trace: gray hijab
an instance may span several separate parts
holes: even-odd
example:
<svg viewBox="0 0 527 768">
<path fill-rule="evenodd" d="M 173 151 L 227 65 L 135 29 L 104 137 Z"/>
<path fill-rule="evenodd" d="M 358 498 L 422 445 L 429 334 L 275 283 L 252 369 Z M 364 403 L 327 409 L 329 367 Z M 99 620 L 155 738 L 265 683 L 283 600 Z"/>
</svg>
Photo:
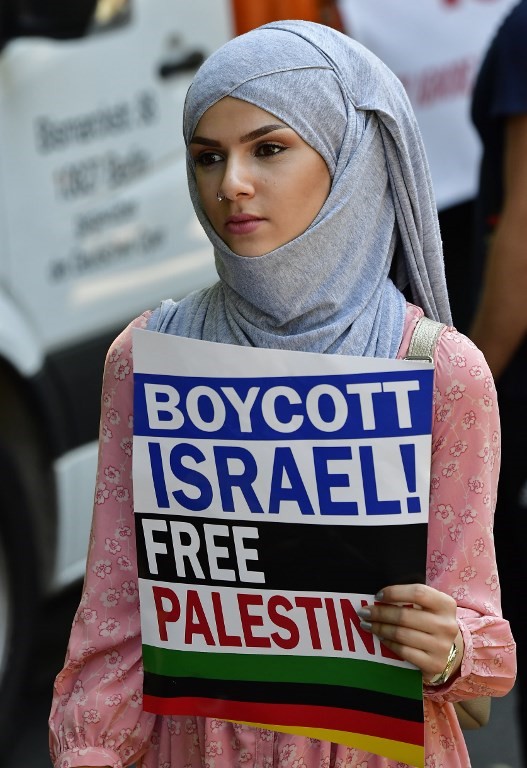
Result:
<svg viewBox="0 0 527 768">
<path fill-rule="evenodd" d="M 406 306 L 401 290 L 409 283 L 413 299 L 430 318 L 451 323 L 436 209 L 427 162 L 414 115 L 401 83 L 379 59 L 350 38 L 325 26 L 303 21 L 273 22 L 232 40 L 209 57 L 198 71 L 187 95 L 184 113 L 184 136 L 187 146 L 204 111 L 227 95 L 252 103 L 284 121 L 324 158 L 332 179 L 330 194 L 318 215 L 302 235 L 263 256 L 246 258 L 234 254 L 214 231 L 201 206 L 196 186 L 193 160 L 187 152 L 188 187 L 198 217 L 213 245 L 219 282 L 176 303 L 165 301 L 152 317 L 150 328 L 193 338 L 258 347 L 395 358 L 402 338 Z"/>
</svg>

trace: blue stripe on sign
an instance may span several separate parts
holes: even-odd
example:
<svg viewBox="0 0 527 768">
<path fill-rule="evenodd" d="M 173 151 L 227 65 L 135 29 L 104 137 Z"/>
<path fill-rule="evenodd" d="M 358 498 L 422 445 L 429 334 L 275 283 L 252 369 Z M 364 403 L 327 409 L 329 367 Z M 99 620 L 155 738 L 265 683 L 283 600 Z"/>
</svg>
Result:
<svg viewBox="0 0 527 768">
<path fill-rule="evenodd" d="M 395 437 L 431 434 L 433 370 L 412 370 L 400 372 L 371 373 L 319 376 L 256 378 L 252 379 L 200 378 L 142 374 L 134 374 L 134 435 L 196 439 L 211 438 L 228 440 L 347 439 Z"/>
</svg>

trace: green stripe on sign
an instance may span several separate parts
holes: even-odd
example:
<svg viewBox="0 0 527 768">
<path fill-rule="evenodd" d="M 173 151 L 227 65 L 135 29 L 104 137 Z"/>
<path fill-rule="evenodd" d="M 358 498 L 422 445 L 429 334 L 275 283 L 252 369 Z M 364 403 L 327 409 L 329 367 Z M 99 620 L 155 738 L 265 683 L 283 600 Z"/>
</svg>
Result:
<svg viewBox="0 0 527 768">
<path fill-rule="evenodd" d="M 210 653 L 172 650 L 143 645 L 143 660 L 145 671 L 169 677 L 190 677 L 285 683 L 300 683 L 332 685 L 363 689 L 398 695 L 413 699 L 422 699 L 422 676 L 419 670 L 403 668 L 374 662 L 346 658 L 312 657 L 251 654 Z"/>
</svg>

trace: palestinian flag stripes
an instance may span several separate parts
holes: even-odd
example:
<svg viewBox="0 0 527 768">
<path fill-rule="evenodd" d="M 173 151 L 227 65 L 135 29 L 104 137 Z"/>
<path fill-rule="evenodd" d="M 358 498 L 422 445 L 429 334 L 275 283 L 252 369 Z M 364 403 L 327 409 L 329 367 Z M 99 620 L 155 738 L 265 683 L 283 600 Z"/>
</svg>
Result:
<svg viewBox="0 0 527 768">
<path fill-rule="evenodd" d="M 423 729 L 422 688 L 421 676 L 418 671 L 391 667 L 387 675 L 385 665 L 344 658 L 327 660 L 310 657 L 222 654 L 218 657 L 205 653 L 181 652 L 143 646 L 145 672 L 144 709 L 161 714 L 199 715 L 253 724 L 299 735 L 306 732 L 309 736 L 354 746 L 415 766 L 422 765 Z M 373 666 L 384 667 L 380 675 L 371 674 Z M 398 689 L 404 692 L 399 697 L 392 692 Z M 212 668 L 208 660 L 212 657 L 214 661 Z"/>
<path fill-rule="evenodd" d="M 396 657 L 360 626 L 357 610 L 385 585 L 424 580 L 428 511 L 433 367 L 426 363 L 348 358 L 232 347 L 139 331 L 134 334 L 134 493 L 144 658 L 144 709 L 162 714 L 198 715 L 247 723 L 345 744 L 420 767 L 424 759 L 421 673 Z"/>
</svg>

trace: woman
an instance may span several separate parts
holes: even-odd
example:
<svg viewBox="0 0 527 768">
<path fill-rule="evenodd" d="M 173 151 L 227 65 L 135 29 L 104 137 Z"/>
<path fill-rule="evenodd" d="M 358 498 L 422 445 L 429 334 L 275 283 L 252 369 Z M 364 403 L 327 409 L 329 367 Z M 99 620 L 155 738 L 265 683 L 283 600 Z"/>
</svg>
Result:
<svg viewBox="0 0 527 768">
<path fill-rule="evenodd" d="M 74 623 L 65 667 L 58 676 L 51 718 L 51 748 L 55 767 L 139 764 L 145 768 L 180 766 L 223 768 L 234 765 L 303 768 L 338 765 L 366 768 L 396 765 L 384 758 L 342 746 L 204 718 L 157 717 L 141 710 L 141 655 L 131 491 L 131 327 L 140 327 L 205 340 L 270 348 L 392 358 L 405 356 L 417 320 L 424 314 L 448 323 L 450 318 L 441 254 L 441 246 L 429 174 L 415 120 L 401 84 L 373 55 L 338 32 L 308 22 L 276 22 L 233 40 L 210 57 L 197 74 L 187 96 L 184 118 L 190 191 L 198 217 L 214 247 L 219 282 L 176 303 L 168 301 L 134 321 L 113 344 L 108 355 L 103 384 L 101 444 L 95 508 L 84 592 Z M 471 764 L 451 702 L 484 693 L 503 696 L 514 684 L 514 642 L 501 612 L 491 529 L 499 460 L 499 426 L 492 380 L 483 357 L 470 341 L 449 327 L 437 344 L 427 585 L 385 585 L 382 604 L 365 608 L 362 625 L 382 638 L 386 645 L 422 670 L 425 683 L 426 766 L 465 767 Z M 409 285 L 415 304 L 408 304 L 397 286 Z"/>
</svg>

